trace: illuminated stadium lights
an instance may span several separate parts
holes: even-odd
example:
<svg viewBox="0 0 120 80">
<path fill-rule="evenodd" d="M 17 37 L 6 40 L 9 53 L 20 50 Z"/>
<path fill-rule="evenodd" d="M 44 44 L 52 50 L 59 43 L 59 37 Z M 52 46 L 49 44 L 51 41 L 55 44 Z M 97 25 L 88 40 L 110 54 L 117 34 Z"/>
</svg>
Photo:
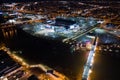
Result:
<svg viewBox="0 0 120 80">
<path fill-rule="evenodd" d="M 10 19 L 12 20 L 9 20 L 10 23 L 15 23 L 17 21 Z"/>
<path fill-rule="evenodd" d="M 23 30 L 35 36 L 45 36 L 53 38 L 59 37 L 64 38 L 70 38 L 76 35 L 76 37 L 78 33 L 82 33 L 81 34 L 85 32 L 87 28 L 91 27 L 92 28 L 93 26 L 88 25 L 88 19 L 87 19 L 83 17 L 81 18 L 82 17 L 74 18 L 70 17 L 70 18 L 65 17 L 63 18 L 59 17 L 58 19 L 58 17 L 54 20 L 47 20 L 46 23 L 38 23 L 23 25 Z M 94 23 L 93 25 L 95 25 Z"/>
<path fill-rule="evenodd" d="M 106 32 L 104 31 L 106 30 L 100 29 L 95 29 L 95 33 L 96 32 L 100 34 L 101 32 L 101 34 Z"/>
<path fill-rule="evenodd" d="M 96 24 L 97 22 L 94 18 L 90 17 L 87 18 L 88 25 L 92 26 Z"/>
<path fill-rule="evenodd" d="M 100 20 L 96 22 L 99 23 L 101 24 L 105 22 L 101 20 Z"/>
<path fill-rule="evenodd" d="M 44 35 L 45 34 L 46 35 L 50 33 L 54 33 L 54 30 L 50 29 L 43 29 L 45 30 L 36 31 L 35 34 L 43 34 Z"/>
</svg>

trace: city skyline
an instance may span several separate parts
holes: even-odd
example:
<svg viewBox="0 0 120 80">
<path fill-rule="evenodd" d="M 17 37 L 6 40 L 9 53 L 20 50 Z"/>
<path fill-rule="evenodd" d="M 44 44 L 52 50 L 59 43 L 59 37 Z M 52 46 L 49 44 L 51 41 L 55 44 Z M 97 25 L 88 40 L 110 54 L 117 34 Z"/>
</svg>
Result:
<svg viewBox="0 0 120 80">
<path fill-rule="evenodd" d="M 28 0 L 30 2 L 14 2 L 11 0 L 13 2 L 0 4 L 0 19 L 1 17 L 0 26 L 0 80 L 18 80 L 16 79 L 24 80 L 45 80 L 43 79 L 50 80 L 107 80 L 117 80 L 119 79 L 120 65 L 119 60 L 120 62 L 120 13 L 119 15 L 120 3 L 118 2 L 98 1 L 58 1 L 35 1 L 31 2 Z M 18 0 L 13 0 L 16 1 Z"/>
</svg>

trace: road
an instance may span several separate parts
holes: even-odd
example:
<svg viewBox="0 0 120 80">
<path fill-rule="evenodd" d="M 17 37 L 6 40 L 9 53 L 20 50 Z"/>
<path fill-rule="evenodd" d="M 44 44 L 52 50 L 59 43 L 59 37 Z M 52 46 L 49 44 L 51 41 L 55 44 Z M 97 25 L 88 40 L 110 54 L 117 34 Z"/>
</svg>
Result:
<svg viewBox="0 0 120 80">
<path fill-rule="evenodd" d="M 97 28 L 95 25 L 94 27 L 90 28 L 86 29 L 88 30 L 83 31 L 79 31 L 73 36 L 72 37 L 63 39 L 63 42 L 67 42 L 71 39 L 74 40 L 84 35 L 93 30 Z"/>
<path fill-rule="evenodd" d="M 83 80 L 88 80 L 89 74 L 90 74 L 92 70 L 91 71 L 92 67 L 95 53 L 95 48 L 96 50 L 98 38 L 96 36 L 93 42 L 92 47 L 89 53 L 87 61 L 84 67 L 84 69 L 82 77 Z"/>
</svg>

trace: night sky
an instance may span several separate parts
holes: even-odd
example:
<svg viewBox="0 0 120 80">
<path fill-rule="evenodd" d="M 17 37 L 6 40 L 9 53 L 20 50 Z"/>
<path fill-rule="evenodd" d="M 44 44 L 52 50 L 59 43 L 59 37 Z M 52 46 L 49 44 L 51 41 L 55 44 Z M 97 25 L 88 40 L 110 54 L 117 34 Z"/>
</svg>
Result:
<svg viewBox="0 0 120 80">
<path fill-rule="evenodd" d="M 4 3 L 9 2 L 9 3 L 16 2 L 28 2 L 41 1 L 120 1 L 118 0 L 0 0 L 0 3 Z"/>
<path fill-rule="evenodd" d="M 0 0 L 2 3 L 6 2 L 4 3 L 8 2 L 12 2 L 10 3 L 15 2 L 26 2 L 37 1 L 41 1 L 39 0 Z"/>
</svg>

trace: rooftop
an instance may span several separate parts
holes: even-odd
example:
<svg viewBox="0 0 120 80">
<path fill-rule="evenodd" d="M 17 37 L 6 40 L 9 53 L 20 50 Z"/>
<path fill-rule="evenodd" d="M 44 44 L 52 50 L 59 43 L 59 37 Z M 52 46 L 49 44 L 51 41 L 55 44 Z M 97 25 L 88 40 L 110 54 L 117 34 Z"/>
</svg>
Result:
<svg viewBox="0 0 120 80">
<path fill-rule="evenodd" d="M 5 75 L 15 70 L 20 67 L 21 67 L 21 65 L 12 60 L 10 57 L 5 51 L 1 50 L 0 51 L 0 77 Z"/>
</svg>

